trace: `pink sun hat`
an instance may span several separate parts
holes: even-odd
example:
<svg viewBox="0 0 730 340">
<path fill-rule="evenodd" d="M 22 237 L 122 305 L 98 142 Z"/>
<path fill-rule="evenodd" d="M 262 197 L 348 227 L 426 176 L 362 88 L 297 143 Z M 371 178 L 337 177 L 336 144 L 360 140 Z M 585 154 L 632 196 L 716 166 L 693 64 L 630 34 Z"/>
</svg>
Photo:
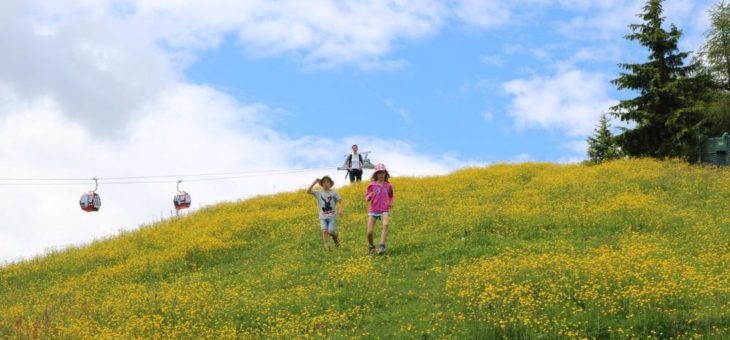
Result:
<svg viewBox="0 0 730 340">
<path fill-rule="evenodd" d="M 386 167 L 383 163 L 379 163 L 374 167 L 374 171 L 376 172 L 383 171 L 387 171 Z"/>
</svg>

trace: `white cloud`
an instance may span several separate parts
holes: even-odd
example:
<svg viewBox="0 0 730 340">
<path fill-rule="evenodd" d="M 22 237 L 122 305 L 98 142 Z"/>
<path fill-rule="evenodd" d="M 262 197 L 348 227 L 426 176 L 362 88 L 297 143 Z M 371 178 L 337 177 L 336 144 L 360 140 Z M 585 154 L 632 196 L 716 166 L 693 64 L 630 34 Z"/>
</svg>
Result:
<svg viewBox="0 0 730 340">
<path fill-rule="evenodd" d="M 390 98 L 386 98 L 383 102 L 390 110 L 399 115 L 402 119 L 408 123 L 413 123 L 414 121 L 409 111 L 403 107 L 397 106 L 393 104 L 391 99 Z"/>
<path fill-rule="evenodd" d="M 513 163 L 518 163 L 531 162 L 535 161 L 533 157 L 528 153 L 522 153 L 517 155 L 516 155 L 508 162 Z"/>
<path fill-rule="evenodd" d="M 575 164 L 580 163 L 586 160 L 586 156 L 583 156 L 576 155 L 572 156 L 565 156 L 558 159 L 558 163 L 569 164 Z"/>
<path fill-rule="evenodd" d="M 491 28 L 500 27 L 509 23 L 512 19 L 512 11 L 511 4 L 503 1 L 495 0 L 458 0 L 455 5 L 454 14 L 460 19 L 468 24 L 484 28 Z"/>
<path fill-rule="evenodd" d="M 613 5 L 622 1 L 575 0 L 519 0 L 511 1 L 485 0 L 454 0 L 453 12 L 456 17 L 471 26 L 486 29 L 495 29 L 510 25 L 517 25 L 544 20 L 544 14 L 550 7 L 579 13 L 586 12 L 592 15 L 614 8 Z M 584 17 L 579 16 L 580 23 L 585 21 Z"/>
<path fill-rule="evenodd" d="M 586 12 L 578 13 L 569 20 L 558 24 L 558 31 L 568 37 L 575 39 L 608 40 L 616 39 L 628 33 L 628 25 L 637 21 L 636 14 L 640 13 L 645 2 L 642 0 L 619 0 L 617 1 L 582 1 L 580 8 Z"/>
<path fill-rule="evenodd" d="M 194 207 L 266 193 L 303 188 L 312 178 L 328 174 L 336 177 L 340 175 L 335 169 L 343 159 L 334 150 L 341 150 L 344 155 L 354 141 L 372 152 L 372 161 L 386 163 L 394 175 L 421 175 L 446 173 L 463 164 L 451 157 L 434 157 L 416 152 L 406 141 L 380 139 L 373 137 L 354 137 L 343 140 L 309 137 L 294 139 L 270 129 L 260 117 L 267 114 L 265 105 L 239 103 L 231 97 L 207 87 L 179 83 L 169 87 L 143 108 L 138 118 L 131 122 L 124 138 L 113 140 L 101 138 L 66 117 L 57 103 L 50 99 L 39 100 L 31 104 L 11 105 L 11 113 L 0 120 L 0 159 L 5 160 L 0 178 L 79 178 L 174 174 L 194 174 L 237 170 L 285 169 L 323 166 L 329 169 L 284 175 L 271 175 L 215 182 L 183 182 L 182 187 L 192 194 Z M 57 187 L 26 187 L 2 186 L 3 223 L 0 227 L 0 260 L 8 260 L 39 253 L 48 248 L 55 248 L 87 241 L 156 220 L 161 216 L 168 217 L 172 212 L 171 200 L 175 187 L 175 177 L 164 184 L 117 185 L 101 183 L 99 190 L 103 204 L 98 213 L 83 213 L 78 206 L 78 199 L 82 192 L 92 188 L 92 181 L 83 181 L 81 185 Z"/>
<path fill-rule="evenodd" d="M 485 64 L 495 66 L 503 66 L 505 62 L 504 59 L 499 56 L 481 55 L 480 54 L 479 59 L 480 61 Z"/>
<path fill-rule="evenodd" d="M 548 56 L 548 54 L 546 50 L 542 48 L 534 48 L 529 51 L 537 58 L 540 59 L 546 59 Z"/>
<path fill-rule="evenodd" d="M 486 111 L 481 114 L 481 115 L 484 120 L 489 121 L 490 121 L 494 119 L 494 115 L 493 113 L 489 111 Z"/>
<path fill-rule="evenodd" d="M 622 51 L 619 43 L 615 41 L 602 43 L 599 46 L 594 46 L 582 47 L 578 49 L 568 58 L 554 62 L 558 69 L 570 69 L 578 67 L 581 64 L 610 63 L 620 60 Z"/>
<path fill-rule="evenodd" d="M 244 48 L 269 53 L 294 53 L 308 66 L 352 64 L 365 68 L 399 68 L 406 62 L 383 57 L 399 39 L 417 39 L 437 31 L 441 24 L 441 3 L 433 1 L 358 3 L 327 1 L 280 1 L 278 7 L 267 1 L 223 1 L 212 3 L 182 0 L 172 1 L 60 0 L 51 2 L 10 0 L 0 2 L 0 39 L 4 48 L 0 58 L 0 178 L 80 178 L 279 169 L 327 166 L 330 170 L 212 182 L 183 182 L 182 187 L 193 195 L 193 207 L 265 193 L 303 188 L 313 178 L 327 173 L 337 177 L 336 167 L 343 161 L 334 149 L 346 153 L 353 141 L 372 151 L 372 160 L 386 163 L 394 175 L 442 174 L 464 164 L 452 156 L 432 156 L 415 151 L 408 142 L 367 137 L 353 137 L 340 140 L 311 137 L 293 138 L 274 130 L 268 122 L 272 111 L 265 103 L 243 103 L 213 88 L 187 83 L 180 69 L 200 51 L 216 47 L 226 34 L 237 33 Z M 92 187 L 91 180 L 73 186 L 1 186 L 0 262 L 109 235 L 123 228 L 132 228 L 170 214 L 175 182 L 172 178 L 169 183 L 130 185 L 100 184 L 103 206 L 98 213 L 86 214 L 77 207 L 80 194 Z M 397 108 L 405 120 L 411 118 L 407 110 Z"/>
<path fill-rule="evenodd" d="M 561 70 L 580 68 L 586 66 L 594 67 L 597 66 L 602 67 L 608 64 L 614 64 L 622 58 L 623 49 L 622 41 L 618 40 L 595 43 L 584 43 L 579 47 L 569 43 L 562 41 L 558 43 L 546 44 L 541 47 L 536 47 L 528 49 L 524 47 L 512 45 L 508 46 L 503 50 L 505 54 L 518 54 L 528 55 L 538 61 L 545 68 Z M 534 74 L 537 70 L 533 69 L 521 68 L 522 73 Z"/>
<path fill-rule="evenodd" d="M 475 81 L 468 81 L 463 83 L 459 86 L 458 93 L 485 92 L 498 91 L 499 87 L 499 82 L 494 79 L 480 79 Z"/>
<path fill-rule="evenodd" d="M 344 140 L 351 143 L 344 143 L 341 145 L 357 143 L 363 150 L 368 150 L 373 152 L 370 157 L 373 163 L 384 163 L 387 167 L 392 175 L 397 176 L 423 176 L 440 174 L 444 174 L 472 163 L 461 160 L 451 155 L 442 155 L 434 157 L 416 150 L 408 142 L 396 140 L 384 140 L 379 138 L 369 137 L 351 137 Z"/>
<path fill-rule="evenodd" d="M 697 52 L 705 41 L 705 34 L 711 26 L 711 20 L 708 11 L 714 6 L 715 2 L 709 2 L 704 5 L 698 5 L 695 10 L 696 15 L 692 15 L 687 19 L 693 19 L 685 24 L 687 29 L 683 30 L 684 36 L 680 43 L 680 49 Z"/>
<path fill-rule="evenodd" d="M 512 44 L 508 44 L 503 47 L 503 52 L 508 55 L 512 55 L 520 53 L 522 53 L 528 49 L 523 45 L 521 44 L 510 43 Z"/>
<path fill-rule="evenodd" d="M 580 139 L 578 140 L 574 140 L 569 142 L 563 143 L 560 147 L 567 150 L 577 154 L 585 154 L 589 145 L 585 139 Z"/>
<path fill-rule="evenodd" d="M 142 107 L 168 87 L 180 81 L 180 71 L 202 50 L 217 47 L 226 34 L 240 35 L 239 43 L 251 53 L 265 55 L 288 53 L 299 55 L 307 69 L 351 63 L 369 71 L 398 69 L 406 65 L 406 60 L 390 60 L 383 57 L 399 39 L 416 39 L 436 32 L 440 27 L 444 10 L 439 1 L 421 0 L 394 3 L 384 2 L 357 3 L 326 0 L 307 1 L 239 1 L 231 0 L 206 3 L 189 0 L 163 1 L 128 0 L 83 0 L 33 1 L 7 0 L 0 4 L 0 39 L 4 47 L 0 57 L 0 90 L 22 101 L 32 101 L 51 98 L 68 118 L 106 136 L 120 137 L 126 125 L 140 114 Z M 412 120 L 407 110 L 399 109 L 399 113 L 405 120 Z"/>
<path fill-rule="evenodd" d="M 321 64 L 359 63 L 389 52 L 393 42 L 402 39 L 417 39 L 434 33 L 440 29 L 444 10 L 438 1 L 390 2 L 338 2 L 326 1 L 285 1 L 274 4 L 269 3 L 256 9 L 255 15 L 237 27 L 240 39 L 250 53 L 278 53 L 292 51 L 304 51 L 303 60 L 308 63 Z"/>
<path fill-rule="evenodd" d="M 395 71 L 401 69 L 407 65 L 407 61 L 402 59 L 396 60 L 373 60 L 360 62 L 358 65 L 362 70 L 369 71 Z M 316 66 L 327 66 L 323 64 L 315 65 Z"/>
<path fill-rule="evenodd" d="M 440 30 L 448 14 L 447 8 L 438 0 L 386 1 L 357 2 L 336 0 L 284 0 L 275 2 L 259 0 L 227 0 L 208 2 L 193 0 L 160 1 L 152 0 L 83 0 L 31 1 L 7 0 L 5 6 L 11 9 L 24 8 L 36 13 L 33 19 L 36 26 L 53 32 L 58 26 L 88 18 L 98 21 L 110 20 L 124 22 L 128 28 L 136 28 L 152 37 L 177 53 L 176 63 L 184 66 L 195 58 L 193 52 L 217 48 L 227 36 L 233 36 L 250 57 L 261 57 L 286 54 L 295 56 L 308 67 L 327 67 L 349 64 L 367 69 L 381 63 L 385 65 L 377 68 L 390 68 L 402 62 L 382 59 L 398 41 L 419 39 L 432 35 Z"/>
<path fill-rule="evenodd" d="M 166 55 L 157 47 L 149 35 L 123 22 L 108 20 L 80 19 L 59 24 L 51 31 L 39 32 L 37 25 L 27 13 L 28 8 L 10 0 L 1 8 L 3 17 L 11 19 L 0 22 L 0 39 L 3 43 L 3 51 L 0 55 L 0 85 L 6 88 L 21 100 L 38 100 L 49 97 L 62 106 L 64 112 L 86 126 L 100 130 L 107 135 L 118 133 L 118 126 L 123 126 L 142 104 L 154 97 L 166 86 L 175 80 L 175 73 L 171 68 Z"/>
<path fill-rule="evenodd" d="M 642 12 L 646 0 L 617 0 L 611 1 L 589 0 L 518 0 L 509 2 L 492 0 L 454 0 L 453 12 L 454 16 L 471 26 L 483 29 L 496 29 L 511 25 L 519 25 L 546 20 L 545 14 L 551 9 L 557 9 L 567 13 L 567 20 L 547 21 L 546 24 L 551 26 L 564 35 L 572 39 L 605 41 L 617 39 L 628 33 L 628 25 L 640 22 L 636 15 Z M 663 6 L 668 23 L 675 23 L 688 35 L 684 46 L 694 51 L 701 40 L 701 36 L 708 26 L 703 12 L 716 1 L 708 0 L 699 1 L 685 0 L 666 0 Z"/>
<path fill-rule="evenodd" d="M 607 40 L 617 39 L 629 33 L 628 25 L 641 23 L 641 19 L 636 16 L 643 12 L 643 8 L 646 3 L 646 0 L 622 0 L 612 1 L 584 0 L 568 0 L 559 2 L 567 9 L 579 9 L 571 19 L 558 24 L 558 30 L 565 35 L 574 39 Z M 666 29 L 671 22 L 678 26 L 693 41 L 697 41 L 697 36 L 701 36 L 707 26 L 701 21 L 697 25 L 698 19 L 702 17 L 705 8 L 715 1 L 667 0 L 663 5 Z"/>
<path fill-rule="evenodd" d="M 616 102 L 607 96 L 608 80 L 600 74 L 591 74 L 575 69 L 561 72 L 552 78 L 535 77 L 530 79 L 520 79 L 507 82 L 503 86 L 503 90 L 509 95 L 513 97 L 508 111 L 510 115 L 514 117 L 518 128 L 526 128 L 535 127 L 562 130 L 573 136 L 585 136 L 591 132 L 601 114 Z"/>
<path fill-rule="evenodd" d="M 558 159 L 558 163 L 579 163 L 587 159 L 587 152 L 588 144 L 585 139 L 577 139 L 564 143 L 559 146 L 562 149 L 568 152 Z"/>
</svg>

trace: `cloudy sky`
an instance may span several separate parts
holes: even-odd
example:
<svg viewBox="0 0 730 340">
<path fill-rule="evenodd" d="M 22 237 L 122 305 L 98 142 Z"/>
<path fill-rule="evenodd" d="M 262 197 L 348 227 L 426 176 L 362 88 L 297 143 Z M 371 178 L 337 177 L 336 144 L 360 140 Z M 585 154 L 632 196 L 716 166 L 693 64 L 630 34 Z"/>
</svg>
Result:
<svg viewBox="0 0 730 340">
<path fill-rule="evenodd" d="M 585 158 L 585 137 L 590 134 L 600 114 L 627 93 L 617 93 L 609 82 L 617 73 L 616 63 L 644 60 L 646 52 L 622 38 L 644 3 L 636 0 L 447 0 L 338 1 L 334 0 L 216 0 L 2 0 L 0 10 L 0 261 L 11 261 L 99 238 L 169 216 L 176 178 L 160 178 L 161 184 L 101 184 L 102 210 L 91 215 L 78 209 L 78 197 L 94 185 L 83 179 L 178 174 L 199 174 L 279 169 L 325 168 L 291 174 L 266 174 L 230 180 L 182 183 L 183 188 L 192 194 L 195 208 L 213 203 L 305 187 L 313 178 L 330 173 L 341 183 L 343 174 L 334 170 L 353 142 L 373 152 L 372 159 L 386 163 L 396 175 L 442 174 L 463 166 L 520 161 L 574 162 Z M 706 11 L 715 1 L 666 0 L 666 18 L 686 32 L 681 49 L 696 50 L 708 25 Z M 40 181 L 61 178 L 69 181 Z"/>
</svg>

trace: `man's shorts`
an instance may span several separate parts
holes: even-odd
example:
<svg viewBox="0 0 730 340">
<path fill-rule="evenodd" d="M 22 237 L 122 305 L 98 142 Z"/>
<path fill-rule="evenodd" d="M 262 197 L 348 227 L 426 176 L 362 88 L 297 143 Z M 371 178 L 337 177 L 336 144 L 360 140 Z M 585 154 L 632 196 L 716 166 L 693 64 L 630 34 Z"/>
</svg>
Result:
<svg viewBox="0 0 730 340">
<path fill-rule="evenodd" d="M 380 213 L 368 213 L 368 216 L 373 217 L 376 219 L 382 219 L 383 216 L 389 216 L 389 213 L 387 212 L 384 212 Z"/>
<path fill-rule="evenodd" d="M 336 218 L 334 217 L 328 217 L 320 219 L 320 222 L 322 231 L 327 231 L 331 234 L 335 234 L 337 233 L 336 224 Z"/>
</svg>

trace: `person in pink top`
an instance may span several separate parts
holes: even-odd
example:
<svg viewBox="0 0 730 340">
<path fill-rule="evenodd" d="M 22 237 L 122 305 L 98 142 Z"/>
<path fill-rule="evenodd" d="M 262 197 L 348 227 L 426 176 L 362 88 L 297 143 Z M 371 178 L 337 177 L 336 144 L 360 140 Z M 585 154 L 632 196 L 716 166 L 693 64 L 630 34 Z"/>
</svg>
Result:
<svg viewBox="0 0 730 340">
<path fill-rule="evenodd" d="M 365 199 L 370 203 L 368 212 L 367 236 L 369 244 L 368 254 L 372 255 L 375 251 L 375 247 L 373 241 L 373 233 L 376 220 L 380 219 L 382 222 L 382 229 L 380 243 L 378 249 L 378 255 L 383 254 L 385 250 L 389 223 L 389 212 L 393 205 L 394 201 L 394 195 L 393 188 L 389 181 L 390 176 L 384 164 L 380 163 L 375 166 L 371 181 L 367 188 Z"/>
</svg>

